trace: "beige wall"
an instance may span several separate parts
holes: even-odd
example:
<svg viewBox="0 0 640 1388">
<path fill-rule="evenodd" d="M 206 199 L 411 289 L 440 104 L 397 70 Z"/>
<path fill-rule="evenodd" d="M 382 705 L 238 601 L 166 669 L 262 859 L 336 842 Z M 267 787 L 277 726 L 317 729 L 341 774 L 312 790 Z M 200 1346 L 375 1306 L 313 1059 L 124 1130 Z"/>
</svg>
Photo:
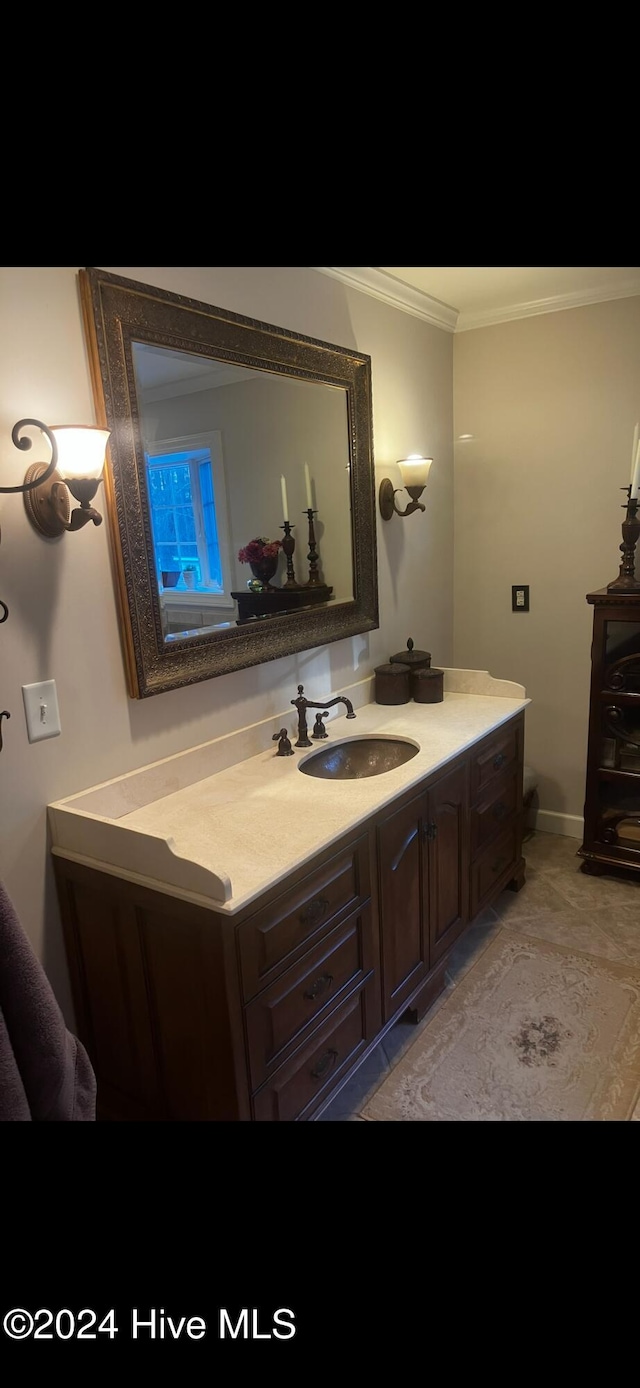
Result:
<svg viewBox="0 0 640 1388">
<path fill-rule="evenodd" d="M 473 434 L 472 441 L 455 443 L 455 663 L 461 666 L 488 668 L 493 675 L 523 682 L 533 702 L 527 712 L 526 761 L 538 772 L 542 827 L 579 835 L 584 797 L 592 612 L 584 594 L 605 585 L 619 574 L 623 487 L 629 484 L 633 431 L 640 414 L 640 298 L 634 297 L 456 334 L 454 340 L 454 436 Z M 530 584 L 530 613 L 511 613 L 511 585 Z"/>
<path fill-rule="evenodd" d="M 0 762 L 0 874 L 69 1017 L 68 983 L 46 834 L 46 803 L 133 768 L 288 708 L 300 680 L 312 697 L 336 691 L 371 671 L 410 637 L 433 652 L 434 665 L 452 662 L 452 336 L 309 269 L 283 267 L 141 268 L 101 267 L 294 330 L 368 353 L 372 358 L 376 484 L 387 474 L 400 483 L 394 460 L 412 451 L 434 456 L 427 514 L 378 524 L 380 631 L 141 701 L 130 701 L 126 694 L 105 525 L 46 543 L 27 523 L 21 496 L 0 496 L 0 596 L 10 605 L 10 620 L 0 628 L 0 707 L 11 711 Z M 27 462 L 46 453 L 22 455 L 11 445 L 11 426 L 22 417 L 38 417 L 49 423 L 91 423 L 95 419 L 77 288 L 77 267 L 5 267 L 0 269 L 1 485 L 21 482 Z M 62 736 L 31 745 L 27 740 L 20 686 L 52 677 L 57 681 Z"/>
</svg>

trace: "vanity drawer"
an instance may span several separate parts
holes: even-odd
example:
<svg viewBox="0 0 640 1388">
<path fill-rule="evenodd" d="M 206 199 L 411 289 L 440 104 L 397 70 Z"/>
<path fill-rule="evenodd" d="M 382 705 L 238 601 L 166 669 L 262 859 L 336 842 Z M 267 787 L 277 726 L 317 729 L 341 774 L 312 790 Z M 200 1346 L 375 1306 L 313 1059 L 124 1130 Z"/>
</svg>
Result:
<svg viewBox="0 0 640 1388">
<path fill-rule="evenodd" d="M 471 760 L 471 796 L 472 804 L 499 777 L 517 769 L 520 754 L 521 726 L 510 723 L 482 744 Z"/>
<path fill-rule="evenodd" d="M 253 1098 L 254 1117 L 256 1121 L 294 1121 L 310 1117 L 373 1040 L 380 1025 L 379 990 L 374 976 L 368 980 L 331 1014 L 324 1025 L 315 1031 L 307 1045 L 299 1049 L 272 1077 Z"/>
<path fill-rule="evenodd" d="M 516 861 L 518 837 L 518 822 L 515 816 L 497 839 L 492 840 L 471 865 L 471 895 L 470 914 L 473 919 L 494 887 L 505 875 L 510 867 L 515 867 Z"/>
<path fill-rule="evenodd" d="M 327 1013 L 346 992 L 351 990 L 375 968 L 375 959 L 371 907 L 369 903 L 350 915 L 296 965 L 289 969 L 249 1004 L 245 1012 L 248 1043 L 251 1089 L 257 1089 L 284 1059 L 294 1043 L 302 1041 L 305 1030 Z"/>
<path fill-rule="evenodd" d="M 366 834 L 352 843 L 306 876 L 294 887 L 277 898 L 256 915 L 239 926 L 238 939 L 243 995 L 247 1002 L 262 988 L 268 986 L 289 965 L 294 963 L 313 945 L 323 938 L 342 913 L 363 903 L 370 896 L 369 841 Z"/>
<path fill-rule="evenodd" d="M 471 853 L 472 859 L 495 836 L 516 811 L 518 795 L 518 784 L 517 773 L 507 778 L 500 778 L 499 782 L 491 786 L 471 812 Z"/>
</svg>

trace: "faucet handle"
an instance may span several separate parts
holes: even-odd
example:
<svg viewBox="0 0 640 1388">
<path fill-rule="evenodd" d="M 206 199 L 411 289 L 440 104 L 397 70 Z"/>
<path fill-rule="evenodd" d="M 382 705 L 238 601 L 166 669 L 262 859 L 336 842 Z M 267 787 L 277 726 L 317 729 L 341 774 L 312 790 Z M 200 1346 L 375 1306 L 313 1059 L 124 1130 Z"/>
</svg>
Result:
<svg viewBox="0 0 640 1388">
<path fill-rule="evenodd" d="M 328 710 L 324 710 L 323 712 L 319 712 L 316 717 L 312 735 L 313 738 L 318 740 L 328 738 L 328 734 L 322 720 L 329 716 Z"/>
<path fill-rule="evenodd" d="M 294 754 L 290 739 L 286 728 L 282 728 L 279 732 L 272 734 L 272 740 L 279 743 L 276 756 L 288 756 Z"/>
</svg>

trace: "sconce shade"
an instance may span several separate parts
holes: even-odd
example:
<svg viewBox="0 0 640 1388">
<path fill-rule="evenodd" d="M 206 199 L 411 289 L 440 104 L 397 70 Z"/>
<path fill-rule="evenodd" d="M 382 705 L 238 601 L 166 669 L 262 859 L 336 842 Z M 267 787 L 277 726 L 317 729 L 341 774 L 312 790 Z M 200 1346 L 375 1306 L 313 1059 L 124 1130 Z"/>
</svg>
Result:
<svg viewBox="0 0 640 1388">
<path fill-rule="evenodd" d="M 425 505 L 419 499 L 426 485 L 433 460 L 419 455 L 409 455 L 408 457 L 398 460 L 396 464 L 400 472 L 403 484 L 411 499 L 410 504 L 401 511 L 396 503 L 396 493 L 401 489 L 396 489 L 389 478 L 383 478 L 379 490 L 379 506 L 382 517 L 386 522 L 395 514 L 404 518 L 418 511 L 425 512 Z"/>
<path fill-rule="evenodd" d="M 408 489 L 408 487 L 425 488 L 433 459 L 425 458 L 420 455 L 411 455 L 407 458 L 399 460 L 397 464 L 399 469 L 404 487 Z"/>
<path fill-rule="evenodd" d="M 92 426 L 62 426 L 50 428 L 55 438 L 58 452 L 57 471 L 60 477 L 69 481 L 83 479 L 99 480 L 104 469 L 106 445 L 111 431 Z"/>
</svg>

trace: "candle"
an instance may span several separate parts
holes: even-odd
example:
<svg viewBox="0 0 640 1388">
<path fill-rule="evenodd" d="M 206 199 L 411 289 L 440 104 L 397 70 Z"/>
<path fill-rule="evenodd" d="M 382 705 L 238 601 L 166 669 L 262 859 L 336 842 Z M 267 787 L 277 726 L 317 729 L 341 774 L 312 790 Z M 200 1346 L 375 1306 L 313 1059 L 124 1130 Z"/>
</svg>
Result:
<svg viewBox="0 0 640 1388">
<path fill-rule="evenodd" d="M 307 509 L 313 509 L 313 504 L 311 488 L 311 483 L 308 465 L 305 461 L 304 467 L 305 469 L 305 481 L 306 487 Z"/>
<path fill-rule="evenodd" d="M 636 499 L 640 499 L 640 438 L 637 444 L 633 471 L 631 481 L 630 500 Z"/>
<path fill-rule="evenodd" d="M 285 478 L 282 474 L 281 479 L 281 491 L 282 497 L 283 519 L 284 521 L 288 522 L 289 518 L 287 495 Z"/>
<path fill-rule="evenodd" d="M 631 471 L 631 476 L 630 481 L 633 482 L 633 478 L 635 466 L 640 424 L 637 422 L 635 426 L 633 440 L 632 448 Z"/>
</svg>

